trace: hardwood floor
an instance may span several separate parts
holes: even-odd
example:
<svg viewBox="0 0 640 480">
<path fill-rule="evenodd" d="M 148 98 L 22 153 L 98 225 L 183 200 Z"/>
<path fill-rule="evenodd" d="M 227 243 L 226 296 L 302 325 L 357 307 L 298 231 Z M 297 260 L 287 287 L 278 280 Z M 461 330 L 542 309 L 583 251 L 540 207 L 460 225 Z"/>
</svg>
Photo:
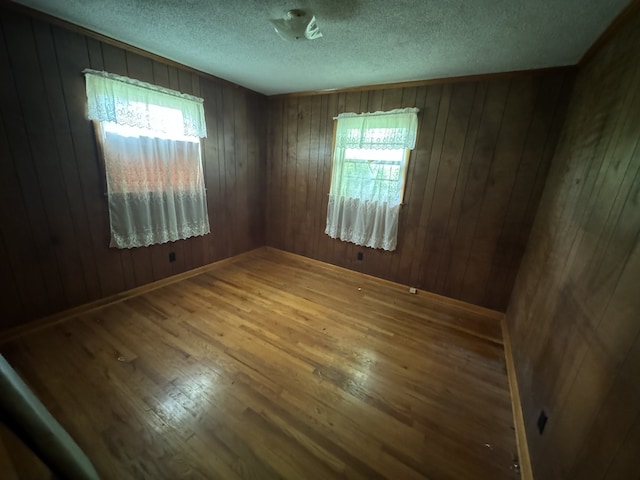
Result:
<svg viewBox="0 0 640 480">
<path fill-rule="evenodd" d="M 426 293 L 408 294 L 406 287 L 269 248 L 263 248 L 213 266 L 208 272 L 84 314 L 1 345 L 1 352 L 90 457 L 104 479 L 163 478 L 279 479 L 385 478 L 398 479 L 513 479 L 519 476 L 511 467 L 516 446 L 498 314 Z"/>
</svg>

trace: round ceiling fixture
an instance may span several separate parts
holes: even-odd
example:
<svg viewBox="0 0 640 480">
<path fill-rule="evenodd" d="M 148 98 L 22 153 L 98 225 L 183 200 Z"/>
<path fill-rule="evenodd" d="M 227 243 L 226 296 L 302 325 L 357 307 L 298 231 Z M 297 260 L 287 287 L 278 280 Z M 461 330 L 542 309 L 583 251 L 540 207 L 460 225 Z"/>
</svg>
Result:
<svg viewBox="0 0 640 480">
<path fill-rule="evenodd" d="M 277 34 L 283 39 L 289 41 L 313 40 L 323 36 L 319 29 L 315 16 L 311 15 L 302 9 L 293 9 L 286 12 L 282 19 L 270 20 Z"/>
</svg>

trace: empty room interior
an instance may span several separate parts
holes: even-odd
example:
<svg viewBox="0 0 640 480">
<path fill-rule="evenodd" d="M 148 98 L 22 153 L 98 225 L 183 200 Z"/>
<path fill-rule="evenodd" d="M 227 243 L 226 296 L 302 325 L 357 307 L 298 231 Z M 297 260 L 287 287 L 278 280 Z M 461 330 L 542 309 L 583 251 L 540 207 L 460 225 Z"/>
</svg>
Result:
<svg viewBox="0 0 640 480">
<path fill-rule="evenodd" d="M 4 479 L 470 479 L 640 480 L 640 0 L 439 2 L 418 0 L 184 1 L 0 1 L 0 295 L 0 477 Z"/>
</svg>

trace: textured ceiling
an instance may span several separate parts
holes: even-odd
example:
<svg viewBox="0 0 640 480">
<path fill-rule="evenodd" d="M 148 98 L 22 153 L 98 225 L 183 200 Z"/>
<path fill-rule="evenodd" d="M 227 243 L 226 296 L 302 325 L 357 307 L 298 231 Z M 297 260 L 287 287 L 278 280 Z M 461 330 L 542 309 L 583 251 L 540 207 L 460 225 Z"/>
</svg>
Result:
<svg viewBox="0 0 640 480">
<path fill-rule="evenodd" d="M 623 8 L 629 0 L 264 0 L 14 0 L 20 3 L 132 45 L 268 95 L 275 94 L 528 69 L 575 64 Z M 285 11 L 293 8 L 303 8 L 316 15 L 323 38 L 305 42 L 285 42 L 276 35 L 268 19 L 282 17 Z"/>
</svg>

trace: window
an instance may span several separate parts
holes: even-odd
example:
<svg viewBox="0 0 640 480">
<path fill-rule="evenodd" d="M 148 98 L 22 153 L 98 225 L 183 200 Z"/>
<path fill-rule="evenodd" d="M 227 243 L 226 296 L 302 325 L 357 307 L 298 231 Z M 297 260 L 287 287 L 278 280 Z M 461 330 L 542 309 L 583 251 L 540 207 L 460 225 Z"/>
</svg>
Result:
<svg viewBox="0 0 640 480">
<path fill-rule="evenodd" d="M 402 200 L 410 150 L 415 147 L 417 127 L 417 109 L 411 108 L 371 114 L 341 114 L 336 119 L 336 135 L 331 184 L 325 233 L 332 237 L 360 245 L 388 250 L 396 250 L 399 211 Z"/>
<path fill-rule="evenodd" d="M 106 177 L 111 236 L 110 247 L 130 248 L 168 242 L 210 233 L 200 147 L 200 138 L 207 136 L 202 99 L 116 75 L 85 69 L 89 118 L 97 123 L 96 131 L 102 150 Z"/>
<path fill-rule="evenodd" d="M 342 182 L 337 183 L 340 187 L 340 194 L 347 197 L 365 200 L 371 200 L 375 199 L 398 204 L 402 202 L 409 149 L 394 149 L 382 150 L 347 148 L 344 152 L 344 162 L 342 176 Z"/>
</svg>

